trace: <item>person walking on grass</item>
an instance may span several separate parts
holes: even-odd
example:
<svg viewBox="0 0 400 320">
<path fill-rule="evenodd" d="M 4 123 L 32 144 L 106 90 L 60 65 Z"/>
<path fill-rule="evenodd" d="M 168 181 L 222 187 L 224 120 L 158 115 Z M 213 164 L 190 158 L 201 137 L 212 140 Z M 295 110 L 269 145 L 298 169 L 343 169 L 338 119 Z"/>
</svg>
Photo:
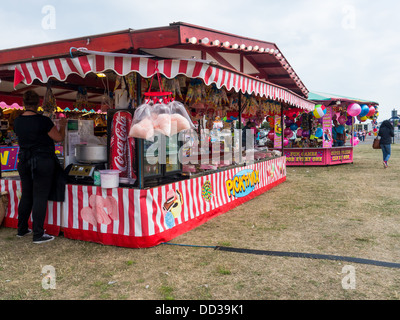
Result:
<svg viewBox="0 0 400 320">
<path fill-rule="evenodd" d="M 378 134 L 381 138 L 380 143 L 383 155 L 383 165 L 385 169 L 388 168 L 388 162 L 391 156 L 391 149 L 392 139 L 394 136 L 394 128 L 390 121 L 386 120 L 381 124 L 380 129 Z"/>
</svg>

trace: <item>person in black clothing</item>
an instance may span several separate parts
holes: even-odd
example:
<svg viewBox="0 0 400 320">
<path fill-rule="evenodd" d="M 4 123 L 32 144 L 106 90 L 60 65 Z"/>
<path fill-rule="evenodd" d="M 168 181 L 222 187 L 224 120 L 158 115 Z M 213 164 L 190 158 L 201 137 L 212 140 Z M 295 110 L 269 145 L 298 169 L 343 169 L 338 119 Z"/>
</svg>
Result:
<svg viewBox="0 0 400 320">
<path fill-rule="evenodd" d="M 246 144 L 247 138 L 247 132 L 249 132 L 250 133 L 253 127 L 255 127 L 254 123 L 253 123 L 250 121 L 249 120 L 243 128 L 242 131 L 242 148 L 244 147 L 246 149 L 252 149 L 254 148 L 254 144 L 253 146 L 247 146 L 247 142 Z"/>
<path fill-rule="evenodd" d="M 382 122 L 378 135 L 381 137 L 380 143 L 383 155 L 383 162 L 384 168 L 388 168 L 388 162 L 391 156 L 391 149 L 392 139 L 394 136 L 394 128 L 390 121 L 386 120 Z"/>
<path fill-rule="evenodd" d="M 54 141 L 58 142 L 64 140 L 66 119 L 60 120 L 60 130 L 54 125 L 50 118 L 37 113 L 37 109 L 40 101 L 39 97 L 34 91 L 30 90 L 24 93 L 23 100 L 24 106 L 26 111 L 14 120 L 14 130 L 18 138 L 20 149 L 18 156 L 19 160 L 17 168 L 20 176 L 22 192 L 21 199 L 18 208 L 18 238 L 32 233 L 32 230 L 28 229 L 28 221 L 32 212 L 33 226 L 33 243 L 41 243 L 50 241 L 55 238 L 44 233 L 44 223 L 46 215 L 48 198 L 52 184 L 55 166 L 55 146 Z"/>
</svg>

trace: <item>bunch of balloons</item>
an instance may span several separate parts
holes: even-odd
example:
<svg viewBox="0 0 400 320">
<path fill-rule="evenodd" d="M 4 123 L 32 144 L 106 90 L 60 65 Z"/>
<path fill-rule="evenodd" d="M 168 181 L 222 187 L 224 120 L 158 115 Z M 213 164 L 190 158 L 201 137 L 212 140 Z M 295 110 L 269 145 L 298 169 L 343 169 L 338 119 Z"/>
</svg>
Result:
<svg viewBox="0 0 400 320">
<path fill-rule="evenodd" d="M 348 116 L 355 117 L 361 122 L 364 122 L 368 120 L 373 120 L 374 118 L 379 116 L 379 114 L 377 110 L 377 107 L 365 105 L 360 105 L 356 103 L 353 103 L 349 105 L 347 110 Z"/>
</svg>

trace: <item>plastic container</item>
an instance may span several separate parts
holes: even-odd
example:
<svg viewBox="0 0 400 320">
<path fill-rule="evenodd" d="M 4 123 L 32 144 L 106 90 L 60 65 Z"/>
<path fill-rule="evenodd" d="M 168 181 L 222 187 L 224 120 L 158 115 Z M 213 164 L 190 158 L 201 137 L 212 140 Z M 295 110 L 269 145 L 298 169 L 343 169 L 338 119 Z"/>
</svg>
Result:
<svg viewBox="0 0 400 320">
<path fill-rule="evenodd" d="M 101 180 L 100 173 L 99 171 L 95 171 L 94 174 L 94 185 L 96 186 L 100 186 L 101 184 Z"/>
<path fill-rule="evenodd" d="M 118 170 L 99 170 L 100 174 L 101 182 L 101 187 L 107 189 L 113 188 L 117 188 L 119 185 L 119 177 L 120 171 Z"/>
</svg>

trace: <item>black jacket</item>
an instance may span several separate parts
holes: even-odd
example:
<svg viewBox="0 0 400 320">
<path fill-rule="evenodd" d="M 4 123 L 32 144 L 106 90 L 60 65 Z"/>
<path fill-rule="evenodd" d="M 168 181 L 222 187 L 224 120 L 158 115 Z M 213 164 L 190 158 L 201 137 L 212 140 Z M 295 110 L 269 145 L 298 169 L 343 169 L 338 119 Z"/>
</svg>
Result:
<svg viewBox="0 0 400 320">
<path fill-rule="evenodd" d="M 378 134 L 381 138 L 381 144 L 385 145 L 389 145 L 392 144 L 392 139 L 394 136 L 394 128 L 392 124 L 391 124 L 389 120 L 384 120 L 380 127 L 379 134 Z"/>
</svg>

